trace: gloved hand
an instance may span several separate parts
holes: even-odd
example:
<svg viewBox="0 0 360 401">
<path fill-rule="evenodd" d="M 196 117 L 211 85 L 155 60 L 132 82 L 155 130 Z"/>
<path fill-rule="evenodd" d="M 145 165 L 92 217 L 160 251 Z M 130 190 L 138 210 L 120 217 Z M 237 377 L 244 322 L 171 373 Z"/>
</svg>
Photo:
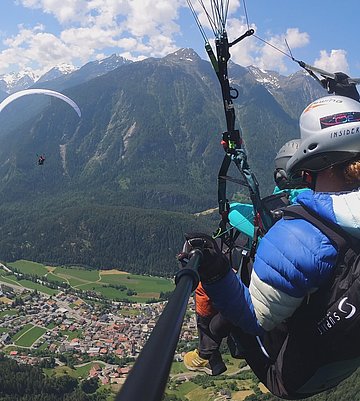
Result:
<svg viewBox="0 0 360 401">
<path fill-rule="evenodd" d="M 190 252 L 197 247 L 202 250 L 203 257 L 198 270 L 199 275 L 202 283 L 213 283 L 224 277 L 230 269 L 230 265 L 228 260 L 226 257 L 221 251 L 218 245 L 214 239 L 208 235 L 203 233 L 190 233 L 185 235 L 186 240 L 184 244 L 182 252 L 177 257 L 182 267 L 186 266 Z"/>
</svg>

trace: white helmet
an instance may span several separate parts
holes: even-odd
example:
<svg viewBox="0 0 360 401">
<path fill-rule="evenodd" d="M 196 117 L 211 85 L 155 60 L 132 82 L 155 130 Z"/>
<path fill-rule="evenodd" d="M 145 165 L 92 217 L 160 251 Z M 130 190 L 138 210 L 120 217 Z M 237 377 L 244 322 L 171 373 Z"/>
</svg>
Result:
<svg viewBox="0 0 360 401">
<path fill-rule="evenodd" d="M 274 162 L 275 160 L 275 168 L 277 169 L 281 169 L 285 170 L 288 161 L 295 153 L 298 149 L 301 141 L 300 139 L 292 139 L 284 144 L 280 149 L 275 157 Z"/>
<path fill-rule="evenodd" d="M 315 171 L 319 171 L 329 167 L 355 158 L 360 155 L 360 103 L 350 98 L 339 96 L 327 96 L 319 99 L 310 104 L 303 112 L 300 117 L 300 127 L 301 143 L 298 149 L 287 163 L 286 168 L 287 173 L 291 176 L 302 170 Z"/>
<path fill-rule="evenodd" d="M 284 144 L 280 149 L 277 154 L 274 160 L 275 165 L 274 178 L 276 184 L 280 189 L 293 188 L 297 187 L 300 183 L 299 180 L 300 176 L 295 180 L 289 180 L 288 176 L 286 172 L 286 167 L 288 160 L 292 157 L 299 147 L 301 140 L 299 139 L 292 139 Z"/>
</svg>

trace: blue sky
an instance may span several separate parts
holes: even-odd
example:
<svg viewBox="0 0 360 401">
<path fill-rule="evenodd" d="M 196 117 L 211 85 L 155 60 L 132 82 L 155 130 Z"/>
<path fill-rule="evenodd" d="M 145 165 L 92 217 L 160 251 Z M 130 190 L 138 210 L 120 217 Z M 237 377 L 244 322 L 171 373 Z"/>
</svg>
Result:
<svg viewBox="0 0 360 401">
<path fill-rule="evenodd" d="M 193 47 L 204 59 L 203 40 L 184 0 L 1 0 L 0 11 L 0 74 L 21 70 L 28 68 L 40 74 L 63 62 L 79 66 L 90 60 L 100 59 L 114 53 L 133 60 L 140 60 L 147 57 L 161 57 L 182 47 Z M 304 1 L 288 0 L 247 0 L 246 4 L 250 23 L 258 36 L 288 51 L 284 46 L 284 37 L 289 42 L 294 57 L 331 72 L 344 71 L 355 77 L 360 77 L 360 61 L 358 41 L 358 16 L 360 9 L 360 0 L 345 0 L 343 8 L 328 0 Z M 286 75 L 300 69 L 294 62 L 252 36 L 231 49 L 233 61 L 244 66 L 252 64 L 265 69 L 276 70 Z M 230 0 L 227 30 L 231 40 L 242 34 L 247 28 L 242 0 Z M 213 38 L 212 33 L 208 31 L 208 38 Z M 192 0 L 195 7 L 198 1 Z"/>
</svg>

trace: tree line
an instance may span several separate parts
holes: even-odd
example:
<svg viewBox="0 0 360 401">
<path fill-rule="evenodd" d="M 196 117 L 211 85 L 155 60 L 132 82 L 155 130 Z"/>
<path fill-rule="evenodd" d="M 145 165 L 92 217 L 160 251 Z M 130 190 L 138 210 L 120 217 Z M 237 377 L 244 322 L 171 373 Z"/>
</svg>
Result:
<svg viewBox="0 0 360 401">
<path fill-rule="evenodd" d="M 108 395 L 104 393 L 100 394 L 95 392 L 97 388 L 96 383 L 89 383 L 85 380 L 83 385 L 79 380 L 68 375 L 51 378 L 45 376 L 40 368 L 28 365 L 18 364 L 16 361 L 12 360 L 1 354 L 0 357 L 0 401 L 105 401 Z"/>
<path fill-rule="evenodd" d="M 53 265 L 72 265 L 77 264 L 92 268 L 109 269 L 116 268 L 136 274 L 148 274 L 167 277 L 173 276 L 177 269 L 176 254 L 181 250 L 184 239 L 184 233 L 195 230 L 211 233 L 214 229 L 214 225 L 205 218 L 201 218 L 181 213 L 113 206 L 102 206 L 80 207 L 52 210 L 42 209 L 42 215 L 30 207 L 24 207 L 10 214 L 1 205 L 0 210 L 1 221 L 0 228 L 4 234 L 0 239 L 0 253 L 3 260 L 9 262 L 21 259 L 26 259 Z"/>
</svg>

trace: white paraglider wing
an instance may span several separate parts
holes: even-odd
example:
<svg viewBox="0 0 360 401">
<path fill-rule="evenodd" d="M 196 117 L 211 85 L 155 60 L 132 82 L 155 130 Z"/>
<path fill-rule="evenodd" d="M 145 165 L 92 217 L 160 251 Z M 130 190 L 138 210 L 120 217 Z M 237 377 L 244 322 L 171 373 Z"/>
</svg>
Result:
<svg viewBox="0 0 360 401">
<path fill-rule="evenodd" d="M 0 103 L 0 112 L 7 106 L 14 101 L 21 97 L 28 95 L 40 94 L 47 95 L 59 98 L 67 103 L 75 110 L 79 117 L 81 117 L 81 111 L 77 104 L 71 99 L 63 94 L 56 91 L 45 89 L 29 89 L 20 91 L 14 93 L 9 96 Z"/>
</svg>

